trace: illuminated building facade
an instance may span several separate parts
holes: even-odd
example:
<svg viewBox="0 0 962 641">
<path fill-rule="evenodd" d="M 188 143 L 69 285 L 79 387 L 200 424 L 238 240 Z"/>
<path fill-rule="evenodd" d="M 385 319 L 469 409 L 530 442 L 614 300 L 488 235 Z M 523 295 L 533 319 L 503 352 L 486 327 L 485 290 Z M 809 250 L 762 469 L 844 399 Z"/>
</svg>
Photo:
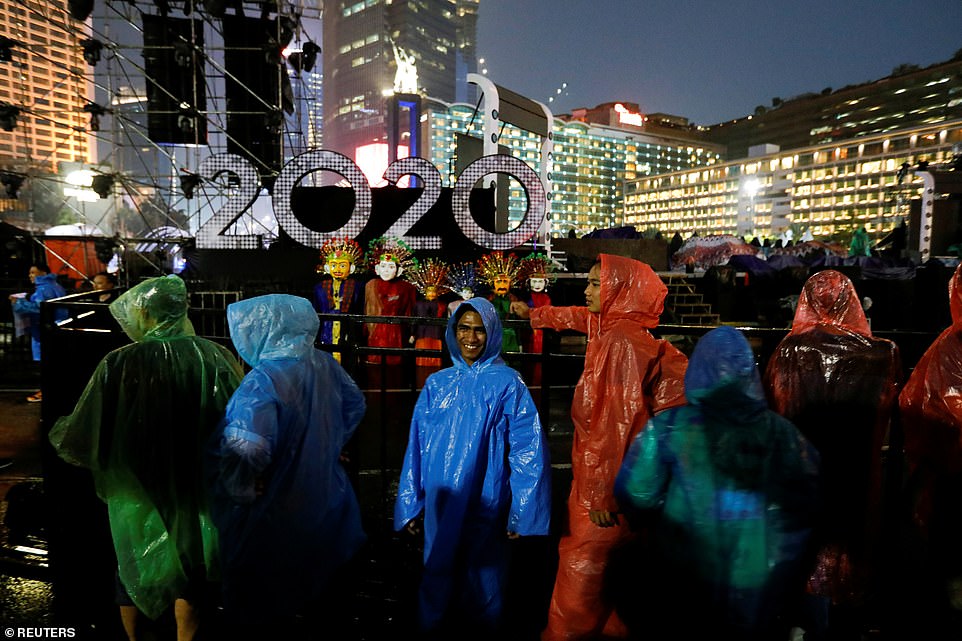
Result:
<svg viewBox="0 0 962 641">
<path fill-rule="evenodd" d="M 17 171 L 25 171 L 29 168 L 41 171 L 55 171 L 59 162 L 87 162 L 91 151 L 88 136 L 90 116 L 83 109 L 90 98 L 92 88 L 85 77 L 87 69 L 80 43 L 84 36 L 80 28 L 70 29 L 63 27 L 79 25 L 68 17 L 65 0 L 37 1 L 0 0 L 0 34 L 14 41 L 9 50 L 11 60 L 0 62 L 0 107 L 4 121 L 13 114 L 12 126 L 8 129 L 6 121 L 0 129 L 0 166 Z"/>
<path fill-rule="evenodd" d="M 816 238 L 843 238 L 862 225 L 873 235 L 892 228 L 909 215 L 909 202 L 920 197 L 922 181 L 907 169 L 923 161 L 933 164 L 948 163 L 962 150 L 962 119 L 825 144 L 780 151 L 772 145 L 759 145 L 750 157 L 656 176 L 638 177 L 626 181 L 625 223 L 640 229 L 657 228 L 664 234 L 697 232 L 701 235 L 724 234 L 775 236 L 791 228 L 796 237 L 807 228 Z"/>
<path fill-rule="evenodd" d="M 783 150 L 807 147 L 865 137 L 955 120 L 962 118 L 962 58 L 919 69 L 912 65 L 902 65 L 889 76 L 876 81 L 850 86 L 834 91 L 828 88 L 819 93 L 810 93 L 785 100 L 774 98 L 771 107 L 760 106 L 753 115 L 704 128 L 706 139 L 726 146 L 728 160 L 748 156 L 749 148 L 761 144 L 775 144 Z"/>
<path fill-rule="evenodd" d="M 565 236 L 571 229 L 579 234 L 622 224 L 624 182 L 642 177 L 718 162 L 721 149 L 703 142 L 648 133 L 637 118 L 644 118 L 628 103 L 609 103 L 598 107 L 607 117 L 590 116 L 604 122 L 584 122 L 573 118 L 587 115 L 578 110 L 570 116 L 556 116 L 553 127 L 553 161 L 551 169 L 553 188 L 550 202 L 551 232 L 553 236 Z M 480 136 L 480 130 L 473 106 L 461 104 L 447 105 L 432 102 L 426 107 L 422 132 L 424 151 L 421 155 L 429 160 L 440 170 L 444 186 L 452 186 L 457 178 L 458 164 L 457 153 L 459 135 Z M 504 125 L 498 143 L 538 172 L 540 162 L 541 140 L 539 136 L 510 125 Z M 509 184 L 509 224 L 516 224 L 524 214 L 526 201 L 520 184 L 512 179 Z M 623 114 L 633 123 L 625 124 Z"/>
<path fill-rule="evenodd" d="M 451 103 L 457 98 L 457 87 L 466 85 L 466 73 L 475 71 L 476 31 L 478 0 L 324 0 L 323 5 L 324 133 L 324 147 L 344 154 L 354 159 L 357 148 L 386 144 L 388 97 L 394 87 L 397 68 L 395 46 L 415 59 L 418 93 Z"/>
</svg>

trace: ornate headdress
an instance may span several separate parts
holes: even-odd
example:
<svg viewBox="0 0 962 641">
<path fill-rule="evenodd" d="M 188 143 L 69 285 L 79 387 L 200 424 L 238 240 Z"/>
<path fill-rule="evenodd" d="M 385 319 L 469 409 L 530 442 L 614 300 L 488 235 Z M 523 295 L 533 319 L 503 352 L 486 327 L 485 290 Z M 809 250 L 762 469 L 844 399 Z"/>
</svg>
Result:
<svg viewBox="0 0 962 641">
<path fill-rule="evenodd" d="M 370 241 L 368 245 L 367 262 L 372 269 L 382 260 L 394 261 L 398 266 L 400 274 L 416 267 L 418 263 L 411 249 L 402 240 L 391 237 L 379 237 Z"/>
<path fill-rule="evenodd" d="M 520 280 L 526 280 L 532 277 L 550 279 L 552 279 L 556 269 L 554 264 L 550 258 L 544 253 L 533 253 L 521 260 L 520 276 Z"/>
<path fill-rule="evenodd" d="M 520 264 L 517 258 L 514 254 L 505 254 L 500 251 L 495 251 L 481 257 L 478 261 L 478 270 L 482 279 L 487 283 L 493 287 L 495 279 L 499 276 L 505 276 L 510 279 L 512 285 L 517 282 L 520 268 Z"/>
<path fill-rule="evenodd" d="M 403 277 L 413 284 L 420 293 L 424 294 L 429 287 L 433 287 L 437 295 L 441 295 L 449 291 L 448 279 L 449 269 L 448 265 L 440 261 L 433 259 L 427 259 L 426 261 L 417 265 L 409 270 L 404 271 Z"/>
<path fill-rule="evenodd" d="M 446 278 L 449 287 L 452 291 L 459 292 L 466 290 L 476 290 L 477 286 L 477 271 L 475 263 L 458 263 L 450 266 Z"/>
<path fill-rule="evenodd" d="M 359 264 L 363 257 L 363 251 L 359 244 L 353 239 L 346 237 L 334 237 L 326 240 L 320 248 L 320 256 L 322 263 L 317 268 L 318 273 L 324 272 L 324 265 L 331 260 L 344 259 L 350 261 L 351 265 L 355 266 Z"/>
</svg>

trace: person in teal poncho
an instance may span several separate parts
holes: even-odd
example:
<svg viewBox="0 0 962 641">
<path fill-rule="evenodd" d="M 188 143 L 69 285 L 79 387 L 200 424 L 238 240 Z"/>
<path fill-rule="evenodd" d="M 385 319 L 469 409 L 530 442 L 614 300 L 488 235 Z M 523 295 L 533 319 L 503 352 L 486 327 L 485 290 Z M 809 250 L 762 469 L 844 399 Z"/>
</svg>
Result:
<svg viewBox="0 0 962 641">
<path fill-rule="evenodd" d="M 229 305 L 227 316 L 232 341 L 241 357 L 252 367 L 228 405 L 224 420 L 212 439 L 210 466 L 213 516 L 220 532 L 224 606 L 228 621 L 240 627 L 234 638 L 294 638 L 295 617 L 311 603 L 315 614 L 337 599 L 321 599 L 335 572 L 351 558 L 364 541 L 359 504 L 339 457 L 367 409 L 363 393 L 331 355 L 313 347 L 321 323 L 307 298 L 272 293 Z M 334 617 L 327 616 L 324 622 L 330 634 Z M 344 583 L 335 588 L 345 591 Z"/>
<path fill-rule="evenodd" d="M 871 256 L 871 251 L 868 233 L 863 225 L 853 232 L 849 248 L 849 256 Z"/>
<path fill-rule="evenodd" d="M 148 279 L 129 290 L 110 305 L 110 312 L 134 343 L 112 351 L 101 360 L 72 413 L 58 420 L 50 432 L 50 442 L 65 461 L 91 470 L 99 497 L 106 502 L 117 560 L 119 581 L 129 599 L 120 597 L 121 617 L 130 640 L 136 638 L 137 611 L 155 619 L 173 604 L 179 640 L 191 639 L 199 624 L 196 606 L 199 589 L 217 577 L 217 533 L 210 517 L 203 476 L 203 454 L 208 439 L 222 417 L 228 401 L 244 374 L 239 364 L 226 348 L 195 335 L 187 315 L 188 304 L 185 283 L 177 276 Z"/>
<path fill-rule="evenodd" d="M 793 590 L 800 595 L 804 585 L 807 541 L 817 513 L 818 453 L 791 423 L 769 410 L 751 349 L 746 339 L 734 328 L 720 327 L 703 336 L 692 354 L 685 377 L 687 405 L 670 409 L 653 418 L 632 444 L 616 480 L 616 495 L 622 508 L 645 517 L 651 529 L 650 543 L 632 563 L 612 564 L 612 569 L 624 573 L 610 586 L 619 604 L 619 613 L 639 639 L 688 638 L 787 639 L 789 623 L 776 617 L 785 609 Z"/>
<path fill-rule="evenodd" d="M 445 337 L 454 365 L 429 376 L 415 407 L 394 510 L 394 528 L 416 531 L 422 515 L 424 527 L 424 568 L 419 594 L 419 615 L 422 631 L 441 638 L 476 638 L 498 638 L 503 613 L 509 537 L 548 535 L 550 512 L 550 467 L 547 447 L 536 407 L 519 374 L 501 360 L 501 326 L 494 306 L 482 297 L 464 301 L 449 320 Z"/>
</svg>

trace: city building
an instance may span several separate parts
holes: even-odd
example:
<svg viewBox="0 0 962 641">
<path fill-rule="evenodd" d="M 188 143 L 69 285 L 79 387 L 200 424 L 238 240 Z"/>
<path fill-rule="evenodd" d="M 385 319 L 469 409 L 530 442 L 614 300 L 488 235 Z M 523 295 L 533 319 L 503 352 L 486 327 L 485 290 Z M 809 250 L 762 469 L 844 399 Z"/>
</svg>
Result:
<svg viewBox="0 0 962 641">
<path fill-rule="evenodd" d="M 826 88 L 816 93 L 808 93 L 788 99 L 773 98 L 770 106 L 759 106 L 752 115 L 706 127 L 703 132 L 707 140 L 727 146 L 727 160 L 747 157 L 749 148 L 762 144 L 773 144 L 784 150 L 797 149 L 873 136 L 962 118 L 962 51 L 951 60 L 920 68 L 913 65 L 901 65 L 885 78 L 834 90 Z"/>
<path fill-rule="evenodd" d="M 0 0 L 0 136 L 0 167 L 7 175 L 25 176 L 56 172 L 59 162 L 86 162 L 91 160 L 90 114 L 84 110 L 92 95 L 81 44 L 83 24 L 71 20 L 67 12 L 67 0 Z M 5 190 L 0 189 L 0 210 L 23 209 Z"/>
<path fill-rule="evenodd" d="M 342 153 L 355 160 L 360 157 L 369 158 L 371 148 L 383 155 L 382 164 L 387 166 L 388 114 L 390 97 L 397 91 L 427 96 L 450 104 L 458 98 L 458 87 L 467 87 L 466 74 L 476 70 L 476 28 L 479 0 L 325 0 L 323 4 L 324 134 L 324 148 Z M 396 85 L 402 75 L 408 83 L 403 91 Z"/>
<path fill-rule="evenodd" d="M 731 234 L 770 237 L 791 229 L 796 237 L 807 229 L 818 239 L 834 237 L 842 240 L 860 225 L 876 237 L 909 217 L 912 200 L 921 198 L 922 179 L 913 173 L 920 163 L 949 164 L 962 153 L 962 118 L 949 121 L 911 127 L 823 144 L 780 150 L 776 145 L 757 145 L 746 157 L 680 171 L 626 180 L 624 222 L 640 229 L 657 228 L 663 233 Z"/>
<path fill-rule="evenodd" d="M 607 103 L 592 109 L 581 109 L 554 118 L 551 177 L 552 183 L 549 215 L 552 236 L 565 236 L 572 230 L 579 235 L 598 229 L 608 228 L 622 224 L 624 183 L 638 178 L 704 165 L 710 166 L 719 160 L 723 148 L 696 140 L 687 127 L 679 127 L 677 136 L 671 127 L 647 123 L 633 103 Z M 458 104 L 448 105 L 435 101 L 426 103 L 422 131 L 424 156 L 438 168 L 445 186 L 453 186 L 465 159 L 458 160 L 457 150 L 466 137 L 480 138 L 480 123 L 473 105 Z M 498 143 L 505 152 L 517 157 L 539 172 L 541 159 L 541 137 L 507 123 L 501 131 Z M 512 179 L 509 184 L 509 224 L 516 224 L 525 215 L 526 199 L 520 184 Z"/>
</svg>

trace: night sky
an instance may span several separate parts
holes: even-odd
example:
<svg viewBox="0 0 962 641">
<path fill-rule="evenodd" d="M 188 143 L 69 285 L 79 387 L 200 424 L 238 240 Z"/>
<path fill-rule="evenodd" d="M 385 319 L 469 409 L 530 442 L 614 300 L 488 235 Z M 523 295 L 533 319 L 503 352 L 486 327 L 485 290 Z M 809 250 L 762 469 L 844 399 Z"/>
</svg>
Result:
<svg viewBox="0 0 962 641">
<path fill-rule="evenodd" d="M 556 114 L 611 101 L 637 102 L 643 112 L 664 112 L 684 116 L 698 124 L 712 124 L 752 113 L 757 105 L 770 106 L 773 96 L 786 99 L 799 94 L 865 82 L 889 75 L 894 67 L 907 62 L 922 67 L 951 58 L 962 46 L 962 0 L 787 0 L 710 2 L 691 0 L 481 0 L 478 30 L 479 56 L 484 58 L 489 77 L 498 84 L 540 101 L 557 98 L 549 105 Z M 567 81 L 567 95 L 557 96 L 556 90 Z"/>
</svg>

